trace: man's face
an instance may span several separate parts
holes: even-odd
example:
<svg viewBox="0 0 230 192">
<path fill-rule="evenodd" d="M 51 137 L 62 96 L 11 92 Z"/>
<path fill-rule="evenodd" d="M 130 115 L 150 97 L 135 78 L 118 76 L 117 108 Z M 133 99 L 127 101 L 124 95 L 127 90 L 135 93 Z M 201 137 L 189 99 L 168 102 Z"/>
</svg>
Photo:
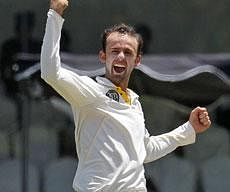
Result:
<svg viewBox="0 0 230 192">
<path fill-rule="evenodd" d="M 113 32 L 108 36 L 106 45 L 106 49 L 105 54 L 102 50 L 99 55 L 101 62 L 105 63 L 106 65 L 106 77 L 111 80 L 114 84 L 118 86 L 123 85 L 127 86 L 132 71 L 140 62 L 141 56 L 137 54 L 138 43 L 135 37 L 125 34 L 121 34 L 117 32 Z"/>
</svg>

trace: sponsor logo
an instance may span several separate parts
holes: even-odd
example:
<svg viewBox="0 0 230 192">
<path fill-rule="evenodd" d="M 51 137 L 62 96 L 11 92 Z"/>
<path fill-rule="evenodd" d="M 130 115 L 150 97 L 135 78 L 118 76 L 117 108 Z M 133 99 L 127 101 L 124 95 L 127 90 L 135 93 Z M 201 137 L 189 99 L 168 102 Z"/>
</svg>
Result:
<svg viewBox="0 0 230 192">
<path fill-rule="evenodd" d="M 118 102 L 119 102 L 119 93 L 114 90 L 110 90 L 106 93 L 106 97 L 107 96 L 112 99 Z"/>
</svg>

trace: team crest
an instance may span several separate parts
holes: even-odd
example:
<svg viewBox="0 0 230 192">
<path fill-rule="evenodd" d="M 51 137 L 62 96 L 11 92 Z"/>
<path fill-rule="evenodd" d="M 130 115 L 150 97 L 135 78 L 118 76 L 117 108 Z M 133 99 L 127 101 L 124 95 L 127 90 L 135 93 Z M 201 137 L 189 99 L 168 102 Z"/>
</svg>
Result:
<svg viewBox="0 0 230 192">
<path fill-rule="evenodd" d="M 106 97 L 107 96 L 112 99 L 118 102 L 119 102 L 119 93 L 118 93 L 114 90 L 110 90 L 106 93 Z"/>
</svg>

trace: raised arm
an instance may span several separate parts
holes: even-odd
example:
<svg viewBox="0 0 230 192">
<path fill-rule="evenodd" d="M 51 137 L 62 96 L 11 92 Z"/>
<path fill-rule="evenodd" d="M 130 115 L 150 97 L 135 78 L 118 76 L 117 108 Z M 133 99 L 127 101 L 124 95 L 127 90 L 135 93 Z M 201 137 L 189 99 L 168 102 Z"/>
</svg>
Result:
<svg viewBox="0 0 230 192">
<path fill-rule="evenodd" d="M 61 15 L 57 13 L 54 9 L 50 9 L 47 16 L 48 16 L 45 31 L 41 52 L 41 77 L 50 84 L 58 79 L 59 74 L 60 76 L 61 65 L 61 61 L 59 53 L 60 51 L 60 44 L 61 32 L 64 21 L 64 20 Z M 58 0 L 51 0 L 51 2 L 55 2 Z"/>
<path fill-rule="evenodd" d="M 45 35 L 44 36 L 41 54 L 41 77 L 48 81 L 50 80 L 51 81 L 56 79 L 61 66 L 60 55 L 59 57 L 61 32 L 64 21 L 62 17 L 64 10 L 67 8 L 68 4 L 68 0 L 50 0 L 50 9 L 48 13 L 48 17 L 46 25 Z"/>
<path fill-rule="evenodd" d="M 96 88 L 97 90 L 97 85 L 92 79 L 88 77 L 80 76 L 74 72 L 70 70 L 66 69 L 61 66 L 61 61 L 59 53 L 60 51 L 60 44 L 61 32 L 64 21 L 62 16 L 64 11 L 68 5 L 68 0 L 50 0 L 50 9 L 48 15 L 43 43 L 41 53 L 41 77 L 50 85 L 62 96 L 67 100 L 70 104 L 80 106 L 95 102 L 97 93 Z"/>
</svg>

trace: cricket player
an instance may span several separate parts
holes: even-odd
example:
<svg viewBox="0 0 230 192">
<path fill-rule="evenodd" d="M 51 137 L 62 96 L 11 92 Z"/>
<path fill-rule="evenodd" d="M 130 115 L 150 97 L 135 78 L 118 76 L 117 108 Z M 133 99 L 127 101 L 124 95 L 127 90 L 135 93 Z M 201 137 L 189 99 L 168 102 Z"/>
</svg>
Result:
<svg viewBox="0 0 230 192">
<path fill-rule="evenodd" d="M 73 183 L 73 188 L 79 192 L 96 192 L 100 191 L 109 192 L 146 192 L 146 180 L 144 176 L 144 169 L 143 164 L 160 158 L 176 149 L 179 146 L 187 145 L 195 142 L 196 134 L 204 131 L 210 126 L 211 122 L 206 108 L 198 107 L 192 110 L 188 121 L 172 131 L 158 136 L 150 136 L 145 126 L 143 112 L 137 94 L 128 88 L 129 79 L 134 68 L 140 64 L 142 55 L 141 50 L 143 42 L 141 36 L 134 31 L 133 28 L 124 24 L 114 26 L 105 30 L 102 40 L 102 49 L 99 53 L 99 59 L 106 69 L 105 77 L 98 77 L 94 80 L 86 76 L 80 76 L 74 72 L 61 66 L 61 61 L 59 55 L 61 32 L 64 21 L 63 14 L 68 5 L 68 0 L 50 0 L 50 5 L 43 42 L 41 56 L 41 77 L 57 91 L 71 105 L 75 122 L 75 139 L 78 158 L 78 166 Z"/>
</svg>

